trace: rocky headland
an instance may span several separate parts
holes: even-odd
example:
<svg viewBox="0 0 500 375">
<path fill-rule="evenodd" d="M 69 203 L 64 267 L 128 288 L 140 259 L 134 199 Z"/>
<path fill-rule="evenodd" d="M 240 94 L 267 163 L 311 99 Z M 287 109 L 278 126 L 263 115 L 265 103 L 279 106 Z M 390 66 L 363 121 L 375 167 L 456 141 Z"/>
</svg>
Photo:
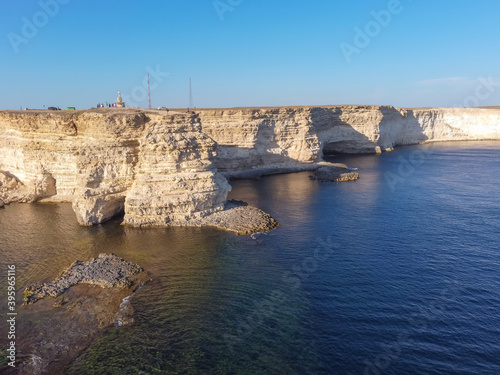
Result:
<svg viewBox="0 0 500 375">
<path fill-rule="evenodd" d="M 92 225 L 101 223 L 120 213 L 126 212 L 123 224 L 131 226 L 159 226 L 183 224 L 189 219 L 198 219 L 223 209 L 230 186 L 225 178 L 218 172 L 212 161 L 215 156 L 215 142 L 201 131 L 200 118 L 195 115 L 165 115 L 159 111 L 123 110 L 93 110 L 70 113 L 58 112 L 0 111 L 0 197 L 5 203 L 16 202 L 71 202 L 78 221 L 81 225 Z"/>
<path fill-rule="evenodd" d="M 227 195 L 231 188 L 227 179 L 238 178 L 257 178 L 264 175 L 302 171 L 326 170 L 321 164 L 324 155 L 343 153 L 379 153 L 392 150 L 395 146 L 449 140 L 500 140 L 500 110 L 484 108 L 434 108 L 404 109 L 387 106 L 345 106 L 211 109 L 198 109 L 196 113 L 172 114 L 154 110 L 126 109 L 96 109 L 85 111 L 0 111 L 0 200 L 7 204 L 11 202 L 71 202 L 80 225 L 97 225 L 124 212 L 124 226 L 213 225 L 231 230 L 230 225 L 214 215 L 227 209 Z M 231 215 L 239 214 L 243 217 L 258 217 L 247 213 L 254 208 L 246 207 L 233 210 Z M 355 175 L 345 176 L 352 180 Z"/>
</svg>

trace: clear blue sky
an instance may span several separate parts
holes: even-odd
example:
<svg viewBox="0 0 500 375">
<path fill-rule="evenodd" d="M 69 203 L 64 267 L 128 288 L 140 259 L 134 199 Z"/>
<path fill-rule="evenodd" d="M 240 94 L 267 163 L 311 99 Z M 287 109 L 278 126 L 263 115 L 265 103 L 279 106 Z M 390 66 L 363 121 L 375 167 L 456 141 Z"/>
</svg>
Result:
<svg viewBox="0 0 500 375">
<path fill-rule="evenodd" d="M 399 0 L 365 1 L 343 0 L 314 1 L 276 0 L 223 0 L 141 1 L 65 0 L 13 1 L 0 0 L 2 11 L 0 15 L 0 109 L 39 108 L 46 106 L 89 108 L 100 102 L 115 101 L 118 89 L 129 104 L 147 107 L 143 80 L 149 71 L 160 71 L 151 76 L 153 106 L 188 107 L 189 77 L 192 77 L 194 107 L 207 107 L 354 104 L 390 104 L 400 107 L 429 106 L 500 105 L 500 13 L 500 0 Z M 377 21 L 372 13 L 392 8 L 391 18 Z M 358 30 L 372 34 L 367 38 L 355 41 Z M 357 51 L 346 58 L 345 50 L 352 47 Z M 485 85 L 480 79 L 497 81 Z"/>
</svg>

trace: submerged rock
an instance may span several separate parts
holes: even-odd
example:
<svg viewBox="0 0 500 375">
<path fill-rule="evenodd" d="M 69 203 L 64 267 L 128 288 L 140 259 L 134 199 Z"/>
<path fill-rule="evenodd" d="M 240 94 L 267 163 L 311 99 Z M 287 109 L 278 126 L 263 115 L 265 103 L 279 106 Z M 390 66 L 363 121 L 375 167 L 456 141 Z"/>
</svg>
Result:
<svg viewBox="0 0 500 375">
<path fill-rule="evenodd" d="M 23 311 L 23 323 L 18 326 L 19 331 L 17 373 L 22 374 L 65 374 L 67 366 L 73 361 L 96 339 L 103 328 L 113 325 L 119 327 L 133 322 L 133 307 L 131 303 L 131 296 L 144 283 L 151 280 L 148 274 L 138 265 L 126 261 L 112 254 L 100 254 L 98 258 L 92 259 L 86 262 L 76 261 L 57 278 L 54 282 L 27 288 L 25 295 L 26 304 L 20 307 Z M 57 298 L 42 298 L 48 296 Z"/>
<path fill-rule="evenodd" d="M 0 208 L 4 208 L 4 204 L 3 200 L 0 199 Z"/>
<path fill-rule="evenodd" d="M 130 287 L 133 283 L 131 277 L 144 271 L 138 265 L 126 261 L 113 254 L 100 254 L 98 258 L 92 259 L 86 262 L 76 261 L 61 274 L 61 276 L 51 283 L 45 283 L 41 285 L 37 285 L 26 288 L 23 300 L 25 304 L 30 304 L 34 303 L 40 299 L 48 296 L 55 297 L 59 296 L 72 286 L 81 283 L 98 285 L 103 288 L 122 287 Z"/>
</svg>

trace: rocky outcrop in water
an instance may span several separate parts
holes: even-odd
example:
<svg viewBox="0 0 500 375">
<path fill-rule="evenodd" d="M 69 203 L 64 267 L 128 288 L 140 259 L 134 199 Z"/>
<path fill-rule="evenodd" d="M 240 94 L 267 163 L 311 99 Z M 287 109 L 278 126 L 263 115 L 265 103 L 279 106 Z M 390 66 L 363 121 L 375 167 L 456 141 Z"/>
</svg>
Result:
<svg viewBox="0 0 500 375">
<path fill-rule="evenodd" d="M 230 200 L 224 206 L 224 210 L 216 212 L 200 219 L 190 222 L 190 225 L 197 226 L 208 226 L 231 231 L 239 235 L 248 235 L 260 232 L 267 232 L 279 226 L 278 222 L 268 214 L 257 208 L 253 207 L 242 201 Z"/>
<path fill-rule="evenodd" d="M 65 374 L 67 366 L 86 348 L 96 339 L 102 329 L 111 325 L 120 326 L 134 322 L 133 309 L 130 299 L 134 292 L 144 283 L 150 280 L 150 276 L 137 265 L 126 261 L 112 254 L 100 254 L 99 257 L 85 262 L 76 261 L 53 282 L 27 288 L 25 294 L 25 305 L 21 306 L 23 317 L 23 324 L 18 325 L 19 334 L 17 340 L 18 351 L 16 373 L 23 374 Z M 42 298 L 49 296 L 54 298 Z"/>
<path fill-rule="evenodd" d="M 135 264 L 126 261 L 113 254 L 100 254 L 98 258 L 95 258 L 85 262 L 80 261 L 76 261 L 71 265 L 53 282 L 40 285 L 36 285 L 26 288 L 23 300 L 25 304 L 31 304 L 45 297 L 56 297 L 62 294 L 71 287 L 77 284 L 90 284 L 99 286 L 103 288 L 108 288 L 119 287 L 117 288 L 130 287 L 136 280 L 148 280 L 147 276 L 143 275 L 140 277 L 136 275 L 145 272 L 142 268 Z"/>
<path fill-rule="evenodd" d="M 325 163 L 325 165 L 318 168 L 310 178 L 312 180 L 326 181 L 339 182 L 354 181 L 359 178 L 359 174 L 356 172 L 350 170 L 345 164 L 337 163 Z"/>
<path fill-rule="evenodd" d="M 124 224 L 131 226 L 147 226 L 188 225 L 192 221 L 200 219 L 223 209 L 230 186 L 225 178 L 219 174 L 212 161 L 215 156 L 215 142 L 201 131 L 199 120 L 195 117 L 190 117 L 191 123 L 186 124 L 184 116 L 180 116 L 168 123 L 157 121 L 151 123 L 140 139 L 137 149 L 138 158 L 136 166 L 134 179 L 125 199 L 125 213 Z"/>
</svg>

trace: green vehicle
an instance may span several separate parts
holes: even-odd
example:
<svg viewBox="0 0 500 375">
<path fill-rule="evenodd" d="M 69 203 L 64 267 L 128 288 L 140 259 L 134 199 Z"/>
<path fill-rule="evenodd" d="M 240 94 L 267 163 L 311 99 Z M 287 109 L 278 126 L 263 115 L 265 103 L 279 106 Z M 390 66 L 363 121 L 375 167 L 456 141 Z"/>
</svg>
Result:
<svg viewBox="0 0 500 375">
<path fill-rule="evenodd" d="M 66 110 L 75 110 L 75 107 L 67 107 Z"/>
</svg>

